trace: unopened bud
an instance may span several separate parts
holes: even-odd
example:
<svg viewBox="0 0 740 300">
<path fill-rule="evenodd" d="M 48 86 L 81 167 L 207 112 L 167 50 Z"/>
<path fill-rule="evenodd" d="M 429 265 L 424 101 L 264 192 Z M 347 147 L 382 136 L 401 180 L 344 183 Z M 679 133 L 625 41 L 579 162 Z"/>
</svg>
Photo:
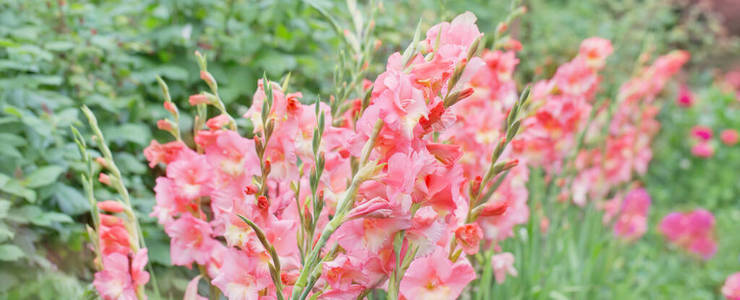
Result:
<svg viewBox="0 0 740 300">
<path fill-rule="evenodd" d="M 250 184 L 245 187 L 243 191 L 244 191 L 245 194 L 250 195 L 256 194 L 258 191 L 258 190 L 255 186 Z"/>
<path fill-rule="evenodd" d="M 271 164 L 270 160 L 266 159 L 264 164 L 265 170 L 264 169 L 265 174 L 269 174 L 271 171 Z"/>
<path fill-rule="evenodd" d="M 207 71 L 201 71 L 200 74 L 200 78 L 210 85 L 214 85 L 215 87 L 216 83 L 215 78 Z"/>
<path fill-rule="evenodd" d="M 120 202 L 113 200 L 105 200 L 107 201 L 102 201 L 97 203 L 98 209 L 99 209 L 106 212 L 115 213 L 119 213 L 124 211 L 125 207 Z"/>
<path fill-rule="evenodd" d="M 178 113 L 177 107 L 171 102 L 167 101 L 165 102 L 164 103 L 164 108 L 172 114 L 175 115 L 179 114 Z"/>
<path fill-rule="evenodd" d="M 268 199 L 266 196 L 262 195 L 257 198 L 257 207 L 261 210 L 266 210 L 268 209 L 270 204 Z"/>
<path fill-rule="evenodd" d="M 98 164 L 105 168 L 109 167 L 108 166 L 107 161 L 102 157 L 96 157 L 95 160 Z"/>
<path fill-rule="evenodd" d="M 166 131 L 173 131 L 173 127 L 171 122 L 167 119 L 157 120 L 157 125 L 158 129 Z"/>
<path fill-rule="evenodd" d="M 502 215 L 507 211 L 509 206 L 509 202 L 505 200 L 501 200 L 503 201 L 497 201 L 488 203 L 482 207 L 482 209 L 480 215 L 485 217 L 488 216 L 498 216 Z"/>
<path fill-rule="evenodd" d="M 111 179 L 108 175 L 104 173 L 100 173 L 99 176 L 99 182 L 100 182 L 106 185 L 110 186 L 111 184 Z"/>
<path fill-rule="evenodd" d="M 463 90 L 455 92 L 446 98 L 444 102 L 445 107 L 449 107 L 455 104 L 460 101 L 465 99 L 469 97 L 474 93 L 474 89 L 472 88 L 467 88 Z"/>
<path fill-rule="evenodd" d="M 210 99 L 204 94 L 194 94 L 196 95 L 191 95 L 188 100 L 189 100 L 190 105 L 194 105 L 193 106 L 200 104 L 210 104 Z"/>
<path fill-rule="evenodd" d="M 508 28 L 508 24 L 502 22 L 500 23 L 499 23 L 496 30 L 498 34 L 501 34 L 505 32 Z"/>
</svg>

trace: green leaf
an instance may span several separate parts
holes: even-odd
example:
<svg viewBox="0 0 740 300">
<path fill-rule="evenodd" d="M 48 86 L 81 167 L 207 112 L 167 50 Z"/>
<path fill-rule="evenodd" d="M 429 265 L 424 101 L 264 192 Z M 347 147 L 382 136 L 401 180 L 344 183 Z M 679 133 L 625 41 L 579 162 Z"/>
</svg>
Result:
<svg viewBox="0 0 740 300">
<path fill-rule="evenodd" d="M 55 183 L 52 188 L 53 192 L 53 197 L 62 212 L 68 215 L 78 215 L 87 212 L 90 208 L 89 203 L 85 196 L 76 189 L 61 183 Z"/>
<path fill-rule="evenodd" d="M 23 186 L 20 181 L 11 178 L 0 174 L 0 183 L 5 183 L 0 186 L 0 190 L 10 194 L 22 197 L 26 199 L 30 202 L 35 202 L 36 198 L 36 192 Z"/>
<path fill-rule="evenodd" d="M 42 167 L 36 170 L 26 177 L 25 181 L 28 187 L 33 188 L 44 186 L 54 183 L 59 176 L 65 171 L 65 168 L 58 166 L 51 165 L 53 166 L 48 166 Z"/>
<path fill-rule="evenodd" d="M 25 256 L 23 251 L 21 249 L 14 245 L 10 244 L 2 244 L 4 245 L 0 245 L 0 260 L 7 261 L 15 261 Z"/>
</svg>

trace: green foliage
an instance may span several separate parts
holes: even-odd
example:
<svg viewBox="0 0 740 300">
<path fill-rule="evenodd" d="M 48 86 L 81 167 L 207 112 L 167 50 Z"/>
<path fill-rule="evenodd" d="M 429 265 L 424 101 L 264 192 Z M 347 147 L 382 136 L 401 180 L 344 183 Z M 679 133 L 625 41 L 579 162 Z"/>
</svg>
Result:
<svg viewBox="0 0 740 300">
<path fill-rule="evenodd" d="M 740 193 L 740 179 L 737 175 L 737 170 L 740 170 L 740 149 L 738 145 L 730 146 L 723 144 L 719 138 L 721 131 L 727 129 L 740 130 L 740 104 L 734 92 L 723 91 L 719 86 L 707 82 L 708 88 L 696 90 L 696 102 L 691 108 L 683 108 L 671 103 L 662 111 L 659 119 L 664 130 L 662 135 L 655 141 L 654 152 L 656 162 L 650 167 L 650 173 L 647 177 L 647 186 L 657 202 L 673 206 L 677 209 L 691 209 L 699 206 L 715 211 L 719 209 L 730 207 L 740 208 L 738 197 Z M 691 127 L 701 125 L 712 128 L 714 134 L 710 143 L 715 150 L 714 156 L 710 158 L 699 158 L 691 154 L 691 148 L 697 143 L 691 136 Z"/>
</svg>

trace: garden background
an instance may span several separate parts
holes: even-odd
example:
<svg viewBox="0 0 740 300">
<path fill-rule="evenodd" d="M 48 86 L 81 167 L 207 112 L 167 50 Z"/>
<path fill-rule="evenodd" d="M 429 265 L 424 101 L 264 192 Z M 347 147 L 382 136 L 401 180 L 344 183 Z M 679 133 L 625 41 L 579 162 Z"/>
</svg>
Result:
<svg viewBox="0 0 740 300">
<path fill-rule="evenodd" d="M 300 1 L 194 0 L 63 1 L 0 0 L 0 299 L 63 299 L 94 298 L 92 255 L 85 226 L 90 221 L 89 206 L 78 175 L 84 169 L 70 127 L 86 128 L 80 107 L 87 104 L 95 113 L 124 176 L 139 216 L 148 216 L 154 203 L 153 180 L 164 170 L 147 168 L 142 151 L 152 139 L 163 139 L 164 133 L 156 129 L 156 121 L 167 115 L 155 77 L 160 76 L 168 82 L 173 101 L 185 107 L 188 96 L 203 88 L 193 54 L 196 49 L 209 56 L 209 71 L 219 80 L 220 94 L 228 109 L 240 115 L 249 107 L 257 81 L 263 74 L 276 79 L 291 73 L 291 86 L 303 92 L 305 101 L 328 97 L 334 90 L 333 75 L 343 43 L 330 24 L 313 6 Z M 706 159 L 692 154 L 691 128 L 698 124 L 711 127 L 717 136 L 724 129 L 740 130 L 740 72 L 740 50 L 737 2 L 645 0 L 608 1 L 524 0 L 527 12 L 511 26 L 512 35 L 523 43 L 516 81 L 530 82 L 551 76 L 556 67 L 576 55 L 580 41 L 593 35 L 610 39 L 615 46 L 599 96 L 610 98 L 632 73 L 640 57 L 681 49 L 691 52 L 691 61 L 661 96 L 667 100 L 659 116 L 662 130 L 653 145 L 654 156 L 648 173 L 641 180 L 653 200 L 648 233 L 635 243 L 620 243 L 601 222 L 601 211 L 558 203 L 542 214 L 532 213 L 530 220 L 503 246 L 513 252 L 520 275 L 492 288 L 488 297 L 499 299 L 719 299 L 723 279 L 740 269 L 740 148 L 713 141 L 714 154 Z M 406 46 L 419 19 L 427 26 L 469 10 L 475 13 L 483 33 L 492 33 L 509 12 L 509 1 L 426 1 L 384 2 L 376 18 L 375 36 L 382 42 L 368 67 L 372 78 L 383 70 L 385 56 Z M 702 207 L 716 214 L 719 249 L 713 258 L 705 262 L 670 248 L 656 230 L 657 224 L 668 212 Z M 188 281 L 198 271 L 170 266 L 169 240 L 152 217 L 140 219 L 163 298 L 180 298 Z M 314 1 L 347 25 L 352 17 L 344 2 Z M 690 89 L 695 102 L 689 108 L 676 104 L 682 87 Z M 542 216 L 564 220 L 545 235 L 539 229 Z M 111 199 L 111 193 L 99 187 L 97 199 Z M 529 206 L 537 210 L 537 194 L 532 194 Z M 543 184 L 534 174 L 531 191 Z"/>
</svg>

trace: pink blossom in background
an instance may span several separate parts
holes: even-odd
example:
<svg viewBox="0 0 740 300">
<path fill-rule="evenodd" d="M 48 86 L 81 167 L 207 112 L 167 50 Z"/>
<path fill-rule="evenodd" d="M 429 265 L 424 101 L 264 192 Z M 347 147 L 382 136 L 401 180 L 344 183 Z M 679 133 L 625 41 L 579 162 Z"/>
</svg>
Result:
<svg viewBox="0 0 740 300">
<path fill-rule="evenodd" d="M 702 158 L 708 158 L 713 156 L 715 151 L 713 146 L 710 143 L 706 142 L 700 142 L 698 143 L 692 147 L 691 151 L 694 156 Z"/>
<path fill-rule="evenodd" d="M 740 300 L 740 271 L 729 276 L 726 280 L 721 290 L 723 294 L 727 300 Z"/>
<path fill-rule="evenodd" d="M 739 138 L 740 139 L 739 135 L 737 131 L 733 129 L 724 129 L 720 134 L 720 139 L 724 144 L 728 146 L 732 146 L 738 143 Z"/>
<path fill-rule="evenodd" d="M 698 209 L 687 213 L 675 212 L 671 213 L 664 217 L 659 226 L 659 232 L 665 236 L 669 242 L 701 257 L 706 260 L 712 257 L 715 253 L 717 249 L 717 244 L 714 232 L 715 218 L 710 212 L 703 209 Z"/>
<path fill-rule="evenodd" d="M 651 203 L 651 199 L 645 188 L 637 188 L 627 193 L 622 202 L 614 226 L 614 234 L 626 240 L 635 240 L 641 237 L 647 230 L 647 216 Z"/>
<path fill-rule="evenodd" d="M 688 88 L 688 86 L 684 84 L 680 88 L 678 96 L 676 100 L 676 103 L 680 106 L 686 108 L 693 106 L 693 105 L 696 100 L 695 101 L 695 96 L 692 91 Z"/>
<path fill-rule="evenodd" d="M 695 125 L 691 130 L 691 135 L 692 137 L 697 139 L 700 141 L 707 141 L 711 139 L 713 135 L 713 132 L 711 128 L 707 126 L 699 125 Z"/>
<path fill-rule="evenodd" d="M 518 275 L 517 271 L 514 267 L 514 263 L 515 259 L 514 255 L 508 252 L 492 255 L 492 260 L 491 264 L 494 271 L 494 275 L 496 282 L 500 284 L 504 282 L 507 275 L 516 277 Z"/>
</svg>

